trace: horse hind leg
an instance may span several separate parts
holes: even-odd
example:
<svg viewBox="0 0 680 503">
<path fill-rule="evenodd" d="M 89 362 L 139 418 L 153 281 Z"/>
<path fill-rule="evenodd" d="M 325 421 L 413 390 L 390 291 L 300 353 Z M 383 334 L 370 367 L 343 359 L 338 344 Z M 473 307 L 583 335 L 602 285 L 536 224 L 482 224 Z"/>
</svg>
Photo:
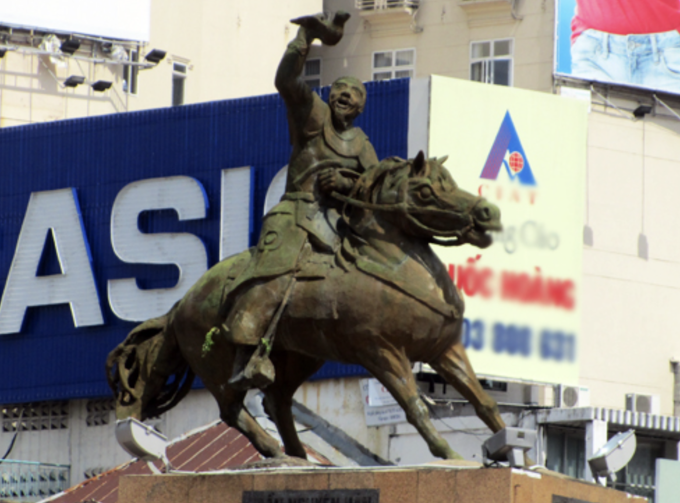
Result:
<svg viewBox="0 0 680 503">
<path fill-rule="evenodd" d="M 393 348 L 376 348 L 375 352 L 363 355 L 360 362 L 371 374 L 379 380 L 392 395 L 406 413 L 407 421 L 413 425 L 424 439 L 433 455 L 445 459 L 463 459 L 460 455 L 453 450 L 442 436 L 436 430 L 429 417 L 429 411 L 419 395 L 417 384 L 411 370 L 411 363 L 403 352 L 399 352 Z"/>
<path fill-rule="evenodd" d="M 285 447 L 285 451 L 287 455 L 306 459 L 306 452 L 298 436 L 292 412 L 292 397 L 299 386 L 315 373 L 324 364 L 322 360 L 291 352 L 277 352 L 270 355 L 275 368 L 276 376 L 275 382 L 264 390 L 264 397 L 263 404 L 266 412 L 275 423 Z"/>
<path fill-rule="evenodd" d="M 494 433 L 501 430 L 506 426 L 501 416 L 496 402 L 483 389 L 472 368 L 462 343 L 457 343 L 435 360 L 429 363 L 435 371 L 467 399 L 473 406 L 477 415 Z"/>
<path fill-rule="evenodd" d="M 259 453 L 266 457 L 283 457 L 285 456 L 278 442 L 262 428 L 259 424 L 246 409 L 243 403 L 246 393 L 242 391 L 238 391 L 226 387 L 217 400 L 220 411 L 220 417 L 227 425 L 236 429 L 246 436 Z"/>
</svg>

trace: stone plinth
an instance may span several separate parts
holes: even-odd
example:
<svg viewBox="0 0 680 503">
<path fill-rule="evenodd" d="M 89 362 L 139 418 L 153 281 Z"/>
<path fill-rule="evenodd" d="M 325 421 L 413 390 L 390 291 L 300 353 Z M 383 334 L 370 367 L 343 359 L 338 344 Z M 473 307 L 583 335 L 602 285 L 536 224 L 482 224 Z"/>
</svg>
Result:
<svg viewBox="0 0 680 503">
<path fill-rule="evenodd" d="M 361 468 L 351 469 L 333 468 L 253 470 L 213 474 L 174 474 L 150 476 L 128 476 L 121 478 L 118 503 L 238 503 L 250 501 L 268 501 L 272 503 L 375 503 L 377 499 L 381 503 L 644 503 L 644 498 L 630 496 L 622 492 L 569 478 L 544 470 L 539 472 L 507 468 L 483 468 L 467 465 L 438 464 L 399 468 Z M 318 492 L 332 490 L 349 490 L 353 489 L 378 489 L 374 491 L 354 492 L 354 500 L 339 492 Z M 365 497 L 366 492 L 372 494 L 372 499 Z"/>
</svg>

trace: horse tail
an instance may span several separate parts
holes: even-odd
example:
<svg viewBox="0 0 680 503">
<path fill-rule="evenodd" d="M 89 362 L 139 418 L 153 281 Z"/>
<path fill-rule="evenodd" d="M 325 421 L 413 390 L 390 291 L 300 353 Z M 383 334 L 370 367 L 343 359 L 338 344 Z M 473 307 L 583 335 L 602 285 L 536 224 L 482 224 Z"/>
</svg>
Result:
<svg viewBox="0 0 680 503">
<path fill-rule="evenodd" d="M 106 370 L 108 383 L 112 390 L 116 401 L 116 417 L 122 419 L 131 416 L 141 420 L 160 415 L 175 406 L 190 391 L 195 375 L 182 355 L 175 337 L 167 329 L 173 308 L 170 312 L 162 316 L 145 321 L 130 332 L 124 341 L 109 354 L 106 361 Z"/>
</svg>

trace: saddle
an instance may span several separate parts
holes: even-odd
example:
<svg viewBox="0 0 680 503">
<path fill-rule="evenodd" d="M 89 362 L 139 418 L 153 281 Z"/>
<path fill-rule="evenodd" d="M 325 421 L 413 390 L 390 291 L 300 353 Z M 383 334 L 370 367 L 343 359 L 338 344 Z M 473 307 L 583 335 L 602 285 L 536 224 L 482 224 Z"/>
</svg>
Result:
<svg viewBox="0 0 680 503">
<path fill-rule="evenodd" d="M 259 278 L 265 279 L 293 273 L 297 279 L 314 280 L 323 280 L 333 268 L 338 267 L 347 271 L 352 267 L 385 283 L 424 304 L 436 312 L 448 318 L 458 319 L 463 311 L 463 303 L 441 262 L 425 257 L 414 257 L 406 255 L 396 264 L 375 251 L 347 227 L 343 227 L 340 213 L 333 208 L 320 208 L 319 203 L 306 193 L 290 193 L 265 216 L 259 242 L 249 255 L 233 265 L 229 272 L 224 292 L 233 292 L 241 286 Z"/>
</svg>

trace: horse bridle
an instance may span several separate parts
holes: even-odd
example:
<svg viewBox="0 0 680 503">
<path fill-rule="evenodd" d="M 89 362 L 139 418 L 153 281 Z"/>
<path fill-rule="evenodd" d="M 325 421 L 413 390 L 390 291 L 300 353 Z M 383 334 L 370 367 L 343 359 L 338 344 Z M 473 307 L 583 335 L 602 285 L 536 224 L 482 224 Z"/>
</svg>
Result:
<svg viewBox="0 0 680 503">
<path fill-rule="evenodd" d="M 397 203 L 385 204 L 378 204 L 361 201 L 352 197 L 341 194 L 336 191 L 331 192 L 331 196 L 347 205 L 353 206 L 373 211 L 386 212 L 397 212 L 402 214 L 412 224 L 418 229 L 429 234 L 437 235 L 453 239 L 445 240 L 432 236 L 427 239 L 431 243 L 443 246 L 457 246 L 462 244 L 463 236 L 469 232 L 474 226 L 474 221 L 472 216 L 468 216 L 470 223 L 461 229 L 450 231 L 442 231 L 425 225 L 413 216 L 413 214 L 448 215 L 448 211 L 435 208 L 423 208 L 413 205 L 409 206 L 407 202 L 408 185 L 410 180 L 407 178 L 401 184 L 399 188 L 400 199 Z M 477 196 L 470 210 L 471 215 L 484 198 Z M 432 195 L 436 200 L 440 200 L 435 191 L 432 191 Z M 343 207 L 343 216 L 346 210 Z"/>
</svg>

